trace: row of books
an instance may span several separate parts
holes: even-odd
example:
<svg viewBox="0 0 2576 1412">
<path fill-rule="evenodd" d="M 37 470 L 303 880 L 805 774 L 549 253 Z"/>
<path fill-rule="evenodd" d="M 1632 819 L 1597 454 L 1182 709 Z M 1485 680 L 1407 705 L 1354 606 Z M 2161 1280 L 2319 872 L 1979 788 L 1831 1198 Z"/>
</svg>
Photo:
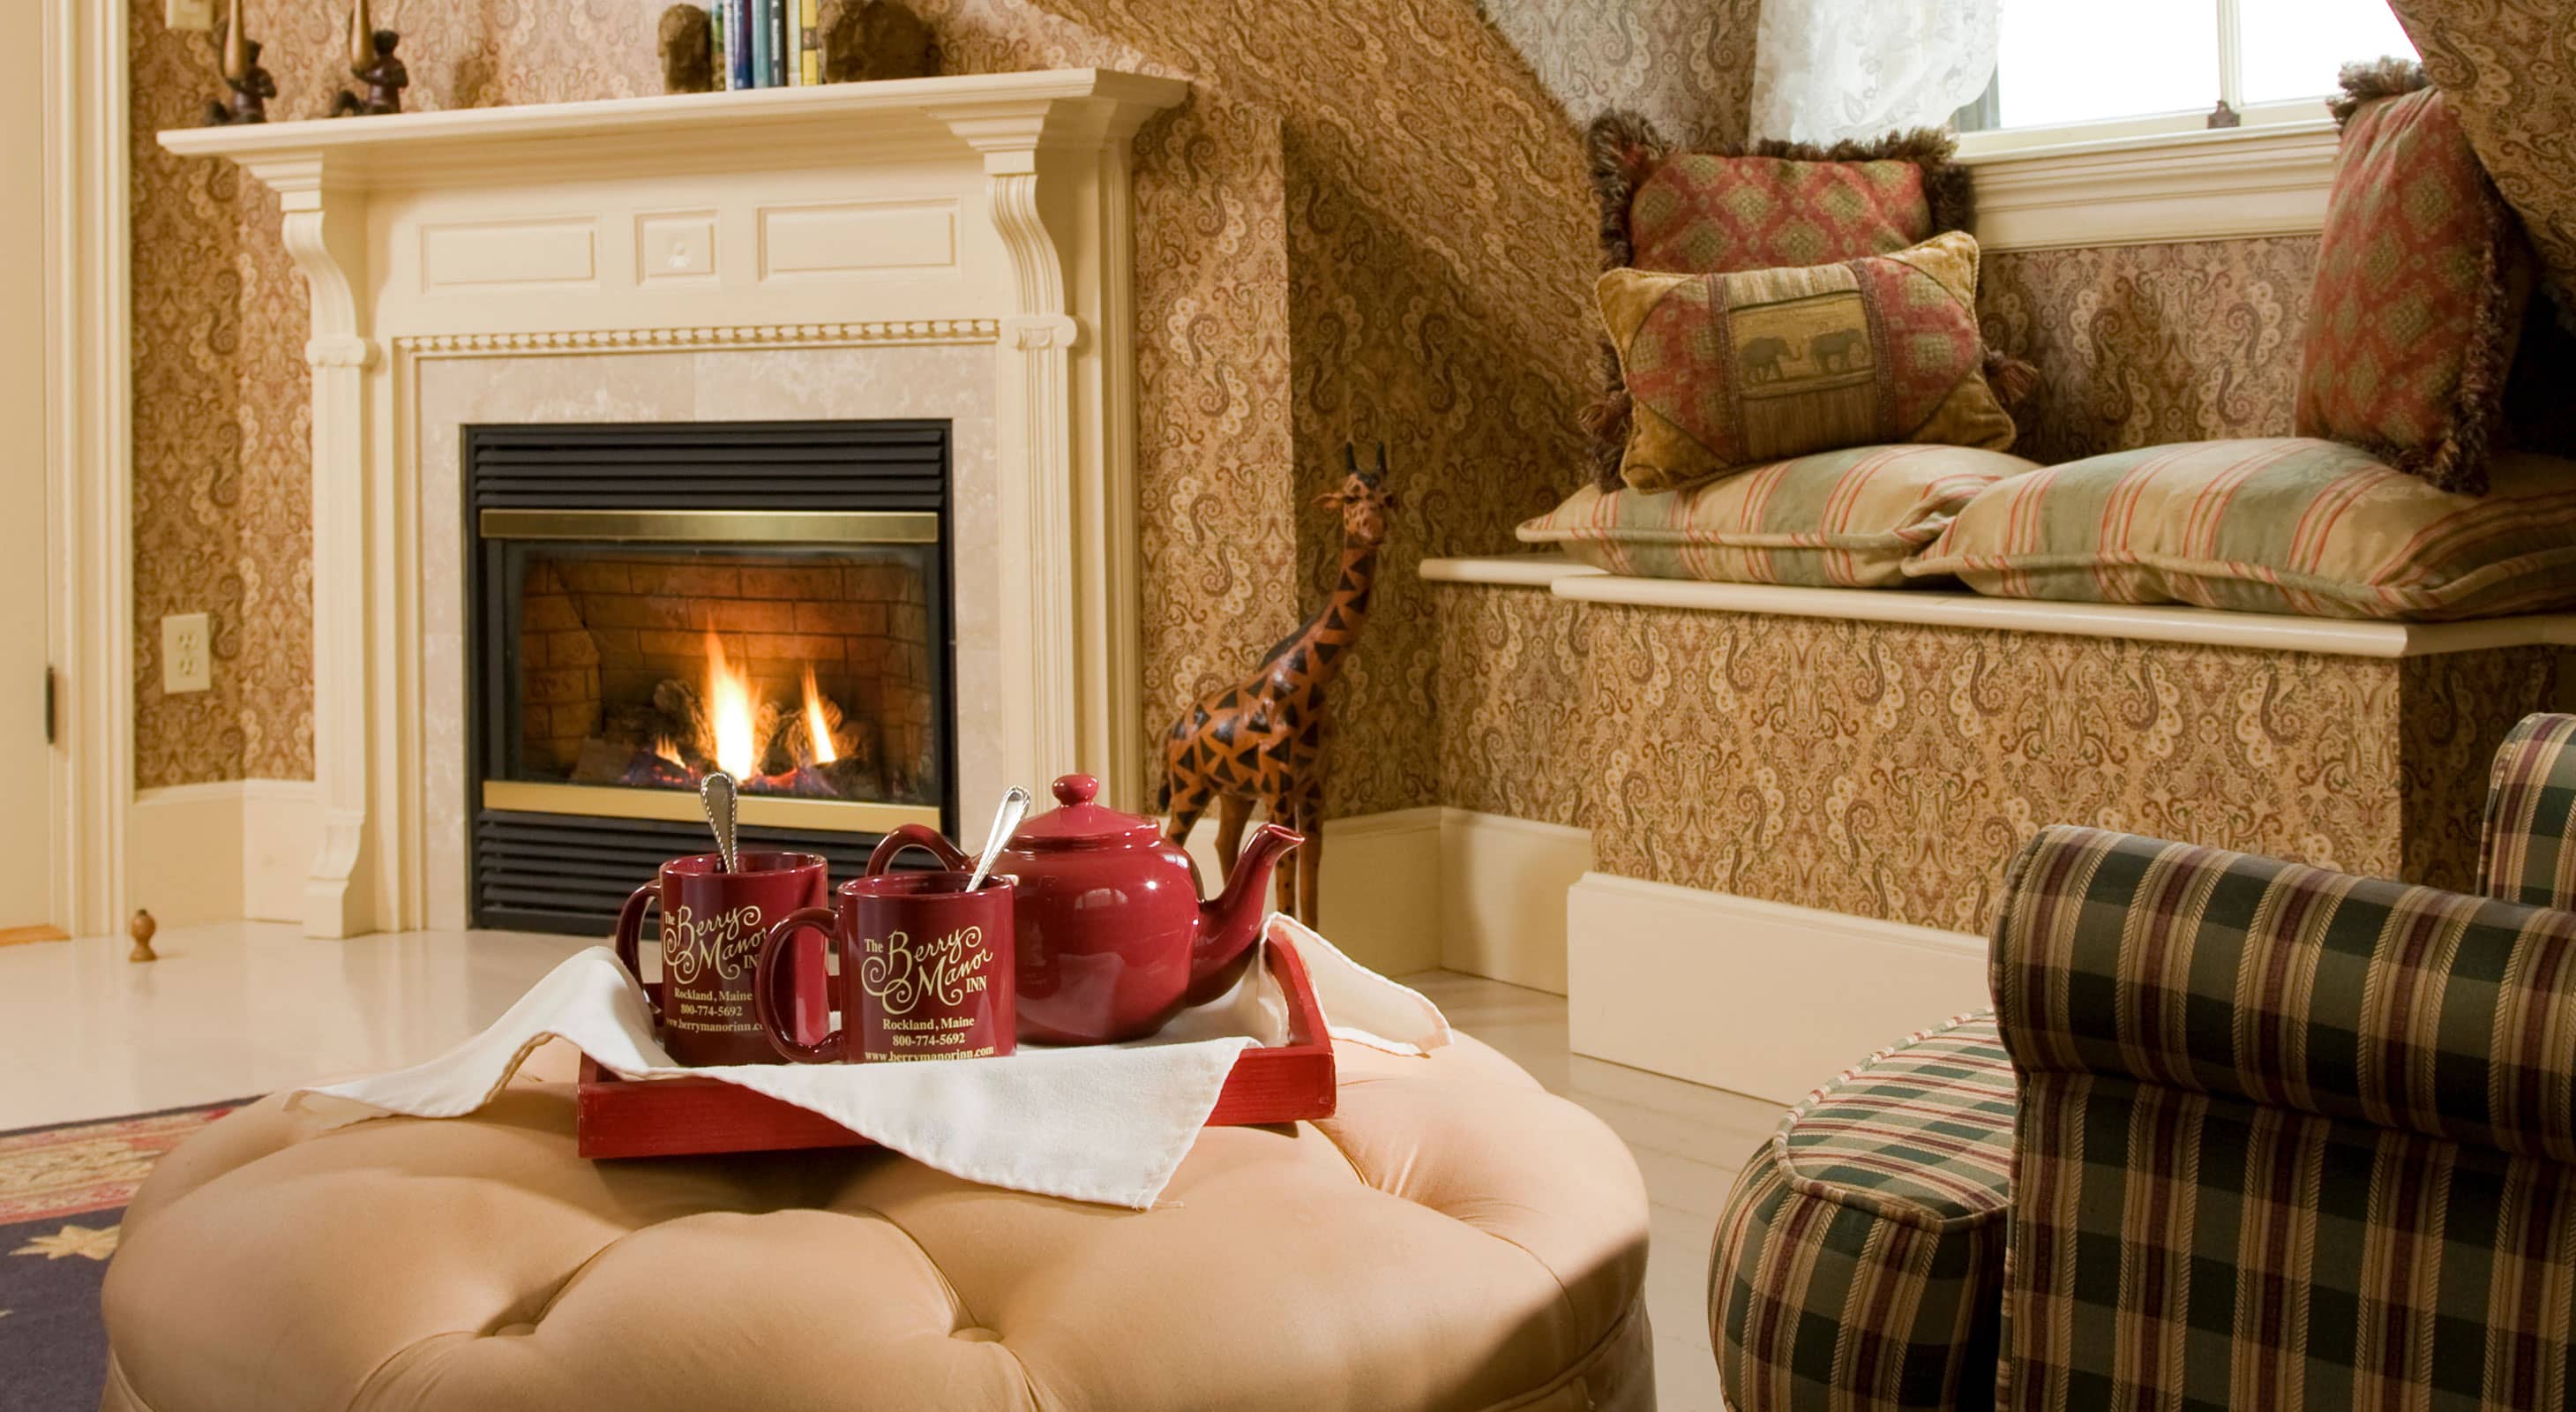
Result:
<svg viewBox="0 0 2576 1412">
<path fill-rule="evenodd" d="M 816 84 L 823 82 L 818 11 L 820 0 L 704 0 L 708 8 L 714 54 L 714 66 L 721 88 L 729 90 Z"/>
</svg>

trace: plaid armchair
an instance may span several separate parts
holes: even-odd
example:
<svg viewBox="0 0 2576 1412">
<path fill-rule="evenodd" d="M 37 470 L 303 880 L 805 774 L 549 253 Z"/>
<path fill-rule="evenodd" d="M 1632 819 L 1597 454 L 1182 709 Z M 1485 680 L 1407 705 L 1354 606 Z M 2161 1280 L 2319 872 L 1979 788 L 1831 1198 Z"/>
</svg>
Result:
<svg viewBox="0 0 2576 1412">
<path fill-rule="evenodd" d="M 2500 751 L 2490 785 L 2479 898 L 2095 829 L 2047 829 L 2013 861 L 1993 943 L 1994 1014 L 1962 1018 L 1876 1057 L 1800 1103 L 1740 1180 L 1720 1226 L 1711 1271 L 1711 1324 L 1730 1404 L 1740 1412 L 1834 1408 L 2158 1408 L 2565 1407 L 2576 1354 L 2576 910 L 2576 716 L 2526 719 Z"/>
</svg>

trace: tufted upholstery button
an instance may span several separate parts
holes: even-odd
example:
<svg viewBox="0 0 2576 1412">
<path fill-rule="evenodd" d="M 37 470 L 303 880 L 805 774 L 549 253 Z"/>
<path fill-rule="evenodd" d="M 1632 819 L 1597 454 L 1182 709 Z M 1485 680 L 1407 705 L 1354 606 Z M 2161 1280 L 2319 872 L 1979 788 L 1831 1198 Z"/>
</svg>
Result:
<svg viewBox="0 0 2576 1412">
<path fill-rule="evenodd" d="M 1651 1407 L 1651 1340 L 1641 1301 L 1647 1226 L 1642 1182 L 1617 1137 L 1480 1044 L 1467 1040 L 1424 1060 L 1344 1047 L 1341 1111 L 1325 1123 L 1205 1132 L 1154 1211 L 1132 1212 L 974 1186 L 879 1150 L 592 1164 L 572 1155 L 571 1090 L 561 1082 L 523 1081 L 475 1117 L 437 1122 L 386 1119 L 328 1131 L 270 1099 L 230 1116 L 164 1159 L 130 1208 L 104 1297 L 113 1363 L 105 1412 L 579 1409 L 836 1405 L 856 1386 L 876 1405 L 951 1409 L 1510 1408 Z M 530 1072 L 563 1074 L 561 1055 L 547 1055 Z"/>
</svg>

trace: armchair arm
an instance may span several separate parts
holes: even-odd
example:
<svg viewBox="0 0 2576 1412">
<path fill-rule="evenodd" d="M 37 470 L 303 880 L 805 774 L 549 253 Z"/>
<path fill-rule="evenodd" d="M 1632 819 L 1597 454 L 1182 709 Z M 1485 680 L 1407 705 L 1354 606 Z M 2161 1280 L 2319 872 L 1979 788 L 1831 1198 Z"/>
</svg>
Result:
<svg viewBox="0 0 2576 1412">
<path fill-rule="evenodd" d="M 2561 1161 L 2576 1160 L 2576 915 L 2338 873 L 2304 865 L 2086 828 L 2045 829 L 2010 864 L 1990 970 L 2002 1041 L 2019 1070 L 2113 1075 Z"/>
<path fill-rule="evenodd" d="M 2498 750 L 2491 771 L 2483 824 L 2478 887 L 2487 896 L 2531 905 L 2565 908 L 2576 905 L 2576 748 L 2576 715 L 2536 714 L 2519 721 Z"/>
</svg>

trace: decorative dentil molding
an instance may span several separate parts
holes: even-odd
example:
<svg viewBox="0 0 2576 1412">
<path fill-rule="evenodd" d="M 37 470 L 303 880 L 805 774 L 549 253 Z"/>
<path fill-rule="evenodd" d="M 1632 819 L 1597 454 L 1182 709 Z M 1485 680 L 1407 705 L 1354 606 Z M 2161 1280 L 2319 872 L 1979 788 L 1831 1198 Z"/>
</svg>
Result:
<svg viewBox="0 0 2576 1412">
<path fill-rule="evenodd" d="M 391 342 L 399 352 L 418 354 L 468 354 L 653 352 L 712 347 L 976 345 L 999 342 L 1002 321 L 994 318 L 949 319 L 527 332 L 418 334 L 397 335 Z"/>
</svg>

